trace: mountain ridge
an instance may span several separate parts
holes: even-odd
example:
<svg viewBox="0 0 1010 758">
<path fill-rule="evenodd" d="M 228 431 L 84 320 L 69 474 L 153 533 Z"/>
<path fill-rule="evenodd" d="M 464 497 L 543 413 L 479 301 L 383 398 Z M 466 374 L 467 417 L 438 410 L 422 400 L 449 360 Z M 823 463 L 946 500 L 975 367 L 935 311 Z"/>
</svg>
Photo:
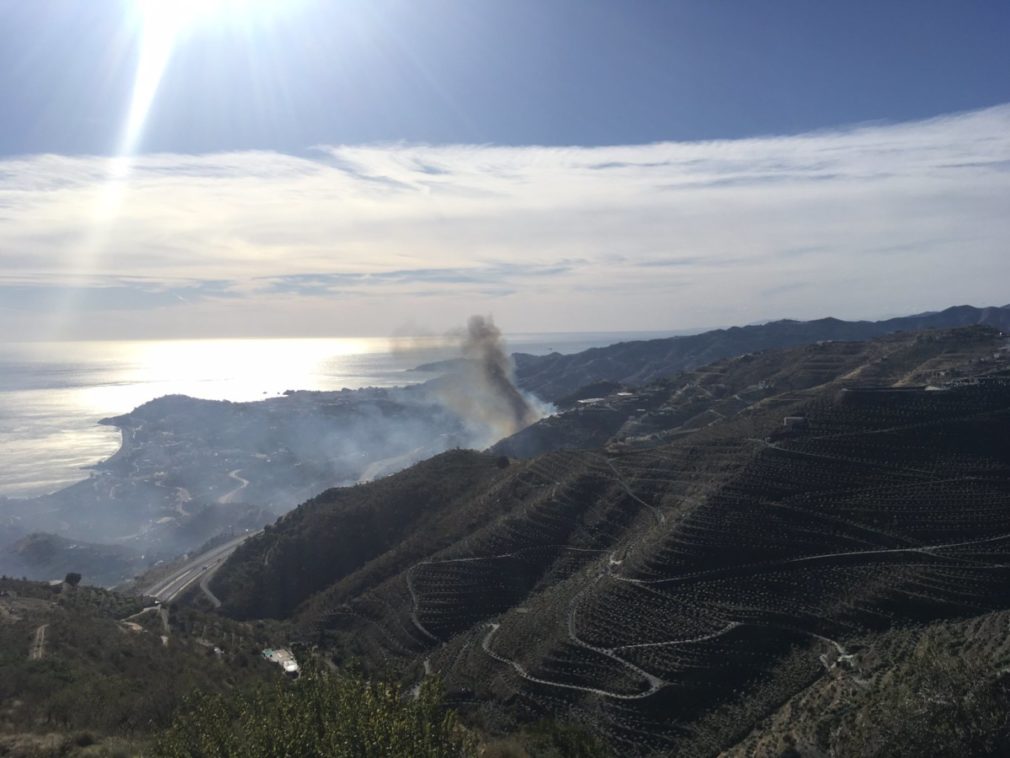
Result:
<svg viewBox="0 0 1010 758">
<path fill-rule="evenodd" d="M 942 310 L 876 321 L 846 321 L 832 317 L 806 321 L 784 319 L 757 325 L 737 326 L 690 335 L 625 342 L 568 355 L 554 353 L 544 356 L 515 354 L 516 380 L 521 388 L 552 403 L 588 384 L 604 381 L 638 385 L 684 370 L 694 369 L 721 359 L 766 349 L 796 346 L 824 340 L 866 340 L 896 332 L 978 325 L 988 326 L 1005 331 L 1010 330 L 1010 305 L 998 307 L 961 305 Z"/>
</svg>

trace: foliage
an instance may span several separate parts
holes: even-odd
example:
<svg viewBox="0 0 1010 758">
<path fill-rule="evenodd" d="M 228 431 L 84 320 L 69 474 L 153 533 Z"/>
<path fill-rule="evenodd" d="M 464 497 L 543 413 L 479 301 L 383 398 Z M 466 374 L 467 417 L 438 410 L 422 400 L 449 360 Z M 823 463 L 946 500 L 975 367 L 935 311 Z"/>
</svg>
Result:
<svg viewBox="0 0 1010 758">
<path fill-rule="evenodd" d="M 414 758 L 454 758 L 476 754 L 471 738 L 458 726 L 455 714 L 443 708 L 440 684 L 429 679 L 413 698 L 396 685 L 353 676 L 335 677 L 316 672 L 292 684 L 279 683 L 274 689 L 262 687 L 238 696 L 203 695 L 190 699 L 170 728 L 157 739 L 154 754 L 166 758 L 205 756 L 209 758 L 252 758 L 272 756 L 325 756 L 335 758 L 386 758 L 390 756 L 410 756 Z"/>
<path fill-rule="evenodd" d="M 205 691 L 221 691 L 279 677 L 279 669 L 261 659 L 253 633 L 225 620 L 190 612 L 184 619 L 192 630 L 179 629 L 173 621 L 166 645 L 160 616 L 153 610 L 136 616 L 139 600 L 84 585 L 62 594 L 42 584 L 0 579 L 0 735 L 69 735 L 85 731 L 104 743 L 109 737 L 142 738 L 169 725 L 185 694 L 196 688 Z M 46 625 L 44 653 L 39 660 L 29 656 L 37 629 Z M 217 656 L 210 645 L 218 645 L 224 652 Z M 206 639 L 207 645 L 197 641 L 197 634 Z M 7 754 L 0 743 L 0 755 Z"/>
<path fill-rule="evenodd" d="M 551 719 L 539 722 L 529 730 L 527 738 L 530 755 L 540 758 L 601 758 L 609 754 L 600 740 L 588 731 L 571 724 L 563 723 Z"/>
<path fill-rule="evenodd" d="M 607 758 L 614 753 L 595 735 L 583 728 L 572 723 L 549 719 L 544 719 L 524 729 L 490 741 L 483 745 L 480 755 L 484 758 Z"/>
</svg>

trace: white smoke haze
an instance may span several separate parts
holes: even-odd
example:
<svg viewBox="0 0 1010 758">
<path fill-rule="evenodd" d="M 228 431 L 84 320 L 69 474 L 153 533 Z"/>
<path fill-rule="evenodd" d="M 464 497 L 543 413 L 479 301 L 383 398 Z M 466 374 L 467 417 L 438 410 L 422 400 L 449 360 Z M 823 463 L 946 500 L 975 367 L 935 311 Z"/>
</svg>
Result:
<svg viewBox="0 0 1010 758">
<path fill-rule="evenodd" d="M 441 334 L 414 322 L 409 322 L 395 328 L 387 339 L 387 348 L 390 353 L 405 360 L 412 360 L 415 366 L 421 366 L 426 363 L 441 361 L 457 355 L 459 347 L 459 339 L 456 333 L 452 332 Z"/>
<path fill-rule="evenodd" d="M 125 448 L 100 466 L 95 476 L 46 496 L 22 500 L 0 500 L 0 569 L 33 576 L 33 569 L 20 562 L 12 545 L 30 533 L 44 532 L 94 543 L 119 545 L 150 561 L 170 558 L 195 548 L 226 530 L 256 529 L 330 487 L 350 485 L 389 475 L 427 458 L 453 448 L 484 449 L 537 421 L 552 409 L 515 387 L 513 366 L 503 335 L 490 317 L 471 316 L 465 328 L 446 335 L 398 336 L 401 348 L 413 355 L 453 356 L 429 369 L 442 375 L 422 383 L 396 388 L 371 388 L 330 392 L 299 391 L 257 402 L 239 403 L 195 399 L 175 394 L 154 400 L 111 422 L 124 431 Z"/>
</svg>

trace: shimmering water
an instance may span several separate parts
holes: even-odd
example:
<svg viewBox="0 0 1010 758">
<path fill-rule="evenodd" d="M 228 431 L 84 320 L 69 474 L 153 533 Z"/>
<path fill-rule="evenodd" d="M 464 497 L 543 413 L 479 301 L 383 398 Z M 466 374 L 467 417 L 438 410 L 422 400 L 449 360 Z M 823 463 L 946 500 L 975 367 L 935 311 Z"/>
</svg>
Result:
<svg viewBox="0 0 1010 758">
<path fill-rule="evenodd" d="M 276 395 L 288 389 L 326 390 L 407 384 L 431 378 L 409 370 L 420 364 L 455 356 L 457 347 L 445 338 L 412 339 L 408 342 L 376 339 L 274 339 L 36 343 L 0 343 L 0 495 L 19 497 L 49 492 L 86 477 L 83 469 L 111 455 L 119 448 L 120 436 L 116 429 L 96 424 L 99 419 L 125 413 L 144 402 L 171 393 L 204 398 L 248 401 Z M 650 334 L 574 334 L 513 335 L 508 344 L 510 351 L 544 354 L 553 350 L 568 353 Z"/>
</svg>

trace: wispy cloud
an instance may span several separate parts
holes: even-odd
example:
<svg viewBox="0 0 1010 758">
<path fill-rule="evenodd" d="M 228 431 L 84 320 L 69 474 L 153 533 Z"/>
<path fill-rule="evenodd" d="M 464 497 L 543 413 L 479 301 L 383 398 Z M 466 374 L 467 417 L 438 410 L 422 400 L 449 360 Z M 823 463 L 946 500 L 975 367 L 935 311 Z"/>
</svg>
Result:
<svg viewBox="0 0 1010 758">
<path fill-rule="evenodd" d="M 577 261 L 560 261 L 547 265 L 538 263 L 520 264 L 498 263 L 449 268 L 430 268 L 400 269 L 372 272 L 343 272 L 291 274 L 264 278 L 263 292 L 294 292 L 300 294 L 329 294 L 359 288 L 377 287 L 390 284 L 425 285 L 435 284 L 446 285 L 486 285 L 490 283 L 506 283 L 538 278 L 560 276 L 570 272 Z"/>
<path fill-rule="evenodd" d="M 144 311 L 200 302 L 207 300 L 226 299 L 239 297 L 226 282 L 205 281 L 190 285 L 172 286 L 165 283 L 150 283 L 123 281 L 119 283 L 104 279 L 99 281 L 74 285 L 54 284 L 5 283 L 0 279 L 0 302 L 5 309 L 32 312 L 48 312 L 60 307 L 65 301 L 72 301 L 76 310 L 85 314 L 108 311 Z"/>
<path fill-rule="evenodd" d="M 118 180 L 109 158 L 46 155 L 0 160 L 0 317 L 14 328 L 42 324 L 55 299 L 87 315 L 69 321 L 73 335 L 128 332 L 385 333 L 409 319 L 442 326 L 472 311 L 494 310 L 500 322 L 515 330 L 671 328 L 789 316 L 869 316 L 968 301 L 984 304 L 1004 301 L 1010 221 L 1010 105 L 913 123 L 868 125 L 822 133 L 725 141 L 579 148 L 424 145 L 321 146 L 305 157 L 266 152 L 138 157 L 127 180 Z M 134 310 L 129 323 L 115 312 Z M 118 199 L 108 211 L 111 184 Z"/>
</svg>

